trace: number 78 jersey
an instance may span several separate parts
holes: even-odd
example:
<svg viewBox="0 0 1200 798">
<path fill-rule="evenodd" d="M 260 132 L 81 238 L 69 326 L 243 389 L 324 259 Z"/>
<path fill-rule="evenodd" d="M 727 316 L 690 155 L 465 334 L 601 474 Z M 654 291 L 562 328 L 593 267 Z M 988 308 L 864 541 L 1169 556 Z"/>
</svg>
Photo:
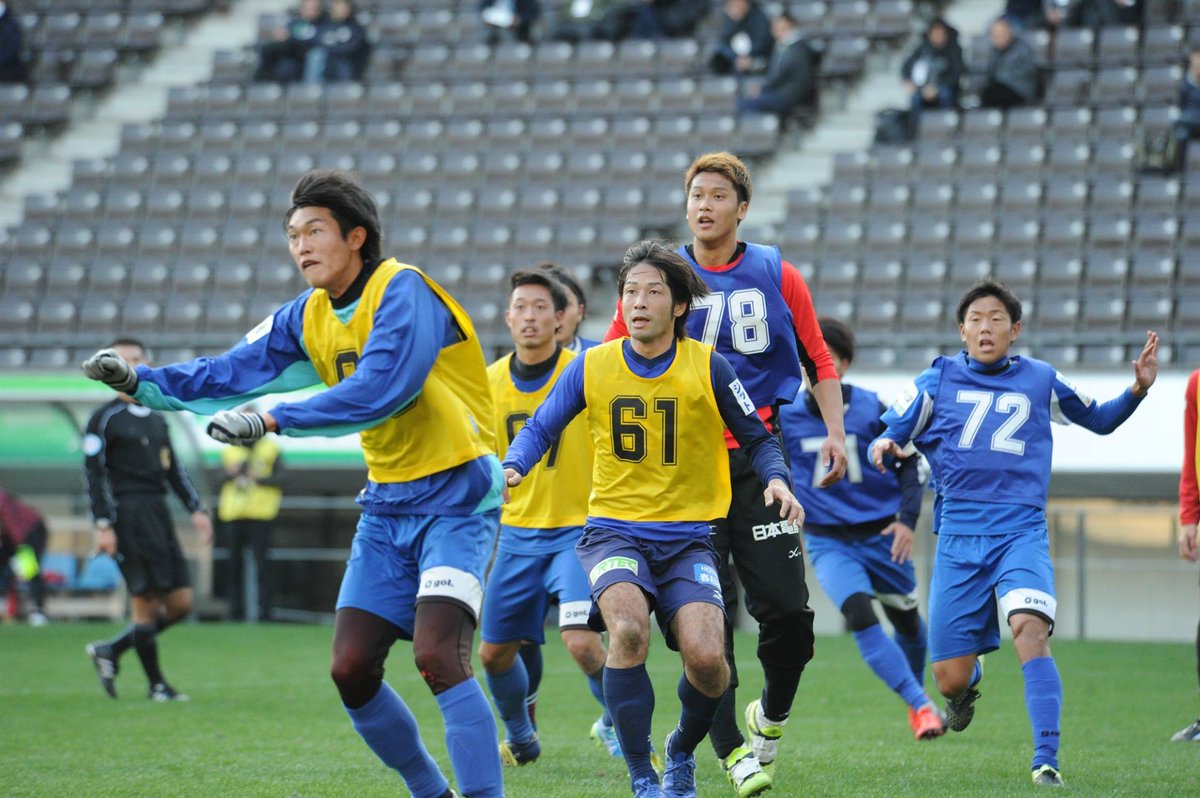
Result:
<svg viewBox="0 0 1200 798">
<path fill-rule="evenodd" d="M 938 492 L 943 497 L 995 503 L 1028 505 L 1044 510 L 1049 485 L 1053 443 L 1050 422 L 1069 423 L 1059 403 L 1072 398 L 1077 406 L 1090 406 L 1093 400 L 1082 395 L 1049 364 L 1032 358 L 1011 357 L 1004 366 L 990 370 L 968 360 L 965 351 L 952 358 L 938 357 L 881 418 L 889 427 L 882 435 L 903 445 L 912 439 L 929 460 Z"/>
<path fill-rule="evenodd" d="M 729 361 L 756 407 L 760 408 L 793 401 L 802 386 L 801 368 L 792 312 L 782 293 L 782 258 L 777 248 L 747 242 L 745 254 L 731 269 L 719 270 L 701 268 L 683 246 L 677 251 L 693 268 L 710 289 L 709 294 L 694 301 L 688 320 L 688 336 L 712 346 Z"/>
</svg>

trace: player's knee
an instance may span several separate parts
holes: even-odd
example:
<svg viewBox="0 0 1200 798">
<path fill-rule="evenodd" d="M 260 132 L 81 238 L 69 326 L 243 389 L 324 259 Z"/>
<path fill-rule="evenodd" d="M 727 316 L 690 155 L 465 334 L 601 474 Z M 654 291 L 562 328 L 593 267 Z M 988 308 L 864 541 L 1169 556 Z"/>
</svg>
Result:
<svg viewBox="0 0 1200 798">
<path fill-rule="evenodd" d="M 968 689 L 973 669 L 973 662 L 972 667 L 962 668 L 956 661 L 934 662 L 932 668 L 935 682 L 940 693 L 947 698 L 953 698 L 960 695 Z"/>
<path fill-rule="evenodd" d="M 689 681 L 701 692 L 711 697 L 716 697 L 724 693 L 729 684 L 730 672 L 727 660 L 723 650 L 713 648 L 690 652 L 684 662 Z"/>
<path fill-rule="evenodd" d="M 485 642 L 480 644 L 479 653 L 480 661 L 486 671 L 493 674 L 506 671 L 513 666 L 520 644 L 502 645 L 496 645 Z"/>
<path fill-rule="evenodd" d="M 586 674 L 595 673 L 604 663 L 606 654 L 599 634 L 590 631 L 578 630 L 566 630 L 562 632 L 562 639 L 571 657 Z"/>
<path fill-rule="evenodd" d="M 348 647 L 335 651 L 333 658 L 330 673 L 345 706 L 355 708 L 365 705 L 377 692 L 382 682 L 382 670 L 368 653 L 360 649 Z"/>
<path fill-rule="evenodd" d="M 923 638 L 921 617 L 917 608 L 905 609 L 898 609 L 884 605 L 885 613 L 898 634 L 910 638 Z"/>
<path fill-rule="evenodd" d="M 859 592 L 850 596 L 842 605 L 841 610 L 851 631 L 855 632 L 862 631 L 878 624 L 879 620 L 874 611 L 871 597 L 864 593 Z"/>
<path fill-rule="evenodd" d="M 413 652 L 415 664 L 432 692 L 436 695 L 457 685 L 472 676 L 468 648 L 465 656 L 460 647 L 451 641 L 440 642 L 436 641 L 419 644 L 414 640 Z"/>
<path fill-rule="evenodd" d="M 643 624 L 634 619 L 628 618 L 620 618 L 610 623 L 606 623 L 609 634 L 609 648 L 618 652 L 624 657 L 631 658 L 644 659 L 648 648 L 648 639 L 649 635 L 648 622 Z"/>
</svg>

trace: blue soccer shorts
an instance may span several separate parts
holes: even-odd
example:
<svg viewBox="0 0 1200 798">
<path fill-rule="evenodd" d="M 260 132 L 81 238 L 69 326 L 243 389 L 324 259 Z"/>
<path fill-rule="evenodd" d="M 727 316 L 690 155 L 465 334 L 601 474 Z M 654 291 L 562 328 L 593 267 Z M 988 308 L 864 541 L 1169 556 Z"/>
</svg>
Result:
<svg viewBox="0 0 1200 798">
<path fill-rule="evenodd" d="M 594 605 L 589 624 L 597 631 L 605 630 L 598 604 L 599 596 L 614 583 L 625 582 L 636 584 L 648 597 L 670 647 L 675 648 L 673 636 L 669 632 L 670 622 L 681 607 L 690 603 L 710 603 L 724 609 L 715 551 L 708 538 L 686 538 L 665 542 L 648 540 L 601 527 L 588 525 L 576 547 L 579 562 L 588 576 Z"/>
<path fill-rule="evenodd" d="M 917 605 L 915 571 L 911 560 L 899 565 L 891 560 L 892 537 L 875 535 L 868 538 L 851 540 L 816 534 L 806 534 L 806 544 L 817 577 L 824 591 L 839 610 L 848 598 L 857 593 L 875 596 L 884 605 L 903 610 L 915 609 Z"/>
<path fill-rule="evenodd" d="M 552 596 L 559 602 L 559 629 L 587 629 L 592 603 L 587 578 L 572 547 L 555 553 L 525 555 L 502 551 L 498 552 L 487 581 L 483 605 L 481 637 L 485 642 L 499 644 L 526 640 L 544 644 L 544 620 Z"/>
<path fill-rule="evenodd" d="M 425 599 L 449 600 L 462 606 L 478 620 L 482 602 L 484 573 L 493 550 L 498 529 L 498 510 L 468 516 L 418 515 L 389 516 L 363 513 L 360 518 L 337 601 L 337 609 L 350 607 L 370 612 L 400 627 L 403 639 L 411 639 L 417 603 Z"/>
<path fill-rule="evenodd" d="M 1016 613 L 1029 612 L 1047 620 L 1052 634 L 1056 608 L 1053 567 L 1046 528 L 1035 531 L 1005 535 L 939 535 L 930 587 L 929 618 L 929 651 L 933 662 L 974 654 L 983 654 L 997 649 L 1001 643 L 997 611 L 1007 619 Z"/>
</svg>

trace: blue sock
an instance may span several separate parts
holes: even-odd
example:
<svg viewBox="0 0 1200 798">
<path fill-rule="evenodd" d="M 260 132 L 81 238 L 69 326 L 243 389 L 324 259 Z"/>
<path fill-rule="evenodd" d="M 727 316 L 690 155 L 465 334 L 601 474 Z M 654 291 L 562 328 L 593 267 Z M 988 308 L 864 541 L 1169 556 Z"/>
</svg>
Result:
<svg viewBox="0 0 1200 798">
<path fill-rule="evenodd" d="M 497 729 L 492 709 L 479 683 L 473 677 L 435 696 L 444 719 L 446 744 L 459 792 L 472 798 L 503 798 L 502 774 L 497 741 Z"/>
<path fill-rule="evenodd" d="M 603 681 L 605 669 L 603 665 L 599 670 L 592 674 L 587 675 L 589 687 L 593 695 L 600 704 L 604 711 L 601 720 L 602 724 L 606 726 L 612 726 L 612 719 L 605 703 Z"/>
<path fill-rule="evenodd" d="M 517 657 L 511 668 L 499 673 L 486 672 L 486 681 L 506 730 L 507 739 L 517 743 L 524 743 L 532 738 L 534 731 L 529 719 L 525 702 L 528 682 L 523 662 Z"/>
<path fill-rule="evenodd" d="M 375 696 L 365 705 L 356 709 L 345 708 L 353 727 L 371 749 L 386 765 L 398 771 L 414 798 L 440 798 L 449 788 L 448 782 L 426 749 L 420 737 L 415 717 L 396 692 L 385 681 Z"/>
<path fill-rule="evenodd" d="M 651 722 L 655 698 L 652 684 L 644 665 L 640 664 L 632 668 L 622 669 L 606 667 L 604 671 L 604 694 L 632 781 L 650 777 L 658 780 L 650 760 L 651 741 Z"/>
<path fill-rule="evenodd" d="M 537 702 L 540 685 L 543 673 L 543 661 L 541 645 L 531 643 L 520 645 L 519 655 L 526 671 L 528 682 L 525 701 L 530 720 L 536 730 L 535 714 L 534 710 Z"/>
<path fill-rule="evenodd" d="M 894 635 L 894 641 L 904 653 L 916 681 L 923 686 L 925 682 L 925 670 L 927 650 L 927 627 L 924 619 L 918 616 L 919 627 L 917 636 L 902 635 L 898 633 Z"/>
<path fill-rule="evenodd" d="M 677 688 L 677 692 L 681 705 L 681 715 L 674 737 L 671 755 L 680 753 L 691 754 L 708 733 L 723 695 L 713 698 L 704 694 L 692 685 L 684 673 L 680 678 Z"/>
<path fill-rule="evenodd" d="M 867 628 L 854 632 L 853 636 L 864 660 L 876 675 L 904 700 L 915 711 L 930 702 L 921 685 L 912 675 L 907 658 L 895 641 L 887 635 L 878 623 Z"/>
<path fill-rule="evenodd" d="M 1052 657 L 1046 656 L 1033 659 L 1023 664 L 1022 669 L 1025 685 L 1025 698 L 1031 725 L 1034 745 L 1033 769 L 1045 764 L 1058 768 L 1057 756 L 1060 738 L 1060 724 L 1063 692 L 1061 678 Z"/>
<path fill-rule="evenodd" d="M 983 674 L 983 666 L 977 658 L 973 664 L 973 670 L 969 682 L 969 687 L 974 687 L 981 681 Z"/>
</svg>

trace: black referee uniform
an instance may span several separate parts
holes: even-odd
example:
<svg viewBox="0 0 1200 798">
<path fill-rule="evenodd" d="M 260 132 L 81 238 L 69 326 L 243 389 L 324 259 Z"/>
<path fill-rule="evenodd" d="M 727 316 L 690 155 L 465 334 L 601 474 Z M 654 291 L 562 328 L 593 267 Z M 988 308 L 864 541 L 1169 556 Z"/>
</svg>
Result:
<svg viewBox="0 0 1200 798">
<path fill-rule="evenodd" d="M 172 448 L 166 423 L 162 415 L 147 408 L 117 398 L 97 410 L 89 421 L 83 443 L 87 482 L 93 520 L 99 525 L 108 522 L 116 533 L 118 562 L 130 593 L 137 596 L 153 593 L 164 595 L 174 589 L 188 587 L 191 583 L 187 565 L 164 497 L 168 483 L 190 513 L 202 509 L 201 500 Z"/>
</svg>

